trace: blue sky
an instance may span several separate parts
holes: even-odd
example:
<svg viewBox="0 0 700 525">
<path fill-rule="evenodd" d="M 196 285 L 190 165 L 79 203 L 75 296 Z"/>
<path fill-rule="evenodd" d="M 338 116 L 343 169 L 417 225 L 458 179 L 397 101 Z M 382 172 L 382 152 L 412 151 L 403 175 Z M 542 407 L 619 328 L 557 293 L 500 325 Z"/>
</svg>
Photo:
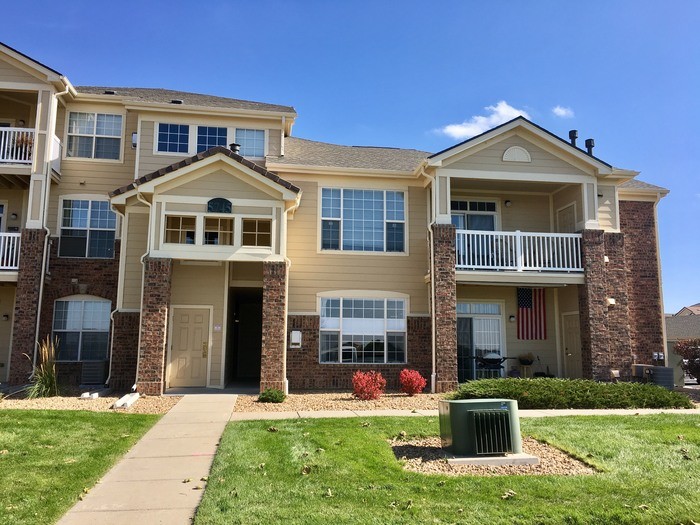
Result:
<svg viewBox="0 0 700 525">
<path fill-rule="evenodd" d="M 297 136 L 341 144 L 394 146 L 438 151 L 459 140 L 440 131 L 451 124 L 497 122 L 515 110 L 525 111 L 533 121 L 563 137 L 574 127 L 581 138 L 595 137 L 597 156 L 616 166 L 641 171 L 640 178 L 672 190 L 659 206 L 665 305 L 668 313 L 700 301 L 700 147 L 700 36 L 700 3 L 692 0 L 662 2 L 646 0 L 569 2 L 553 1 L 344 1 L 311 0 L 95 2 L 70 0 L 65 2 L 13 2 L 3 6 L 3 30 L 0 40 L 66 74 L 74 85 L 161 87 L 291 105 L 300 113 L 292 133 Z"/>
</svg>

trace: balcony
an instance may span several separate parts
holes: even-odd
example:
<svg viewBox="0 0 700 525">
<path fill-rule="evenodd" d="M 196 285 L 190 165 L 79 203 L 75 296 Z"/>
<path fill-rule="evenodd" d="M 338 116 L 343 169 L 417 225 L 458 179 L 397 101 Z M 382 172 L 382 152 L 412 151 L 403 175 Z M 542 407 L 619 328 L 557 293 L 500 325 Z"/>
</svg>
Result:
<svg viewBox="0 0 700 525">
<path fill-rule="evenodd" d="M 456 270 L 529 272 L 582 273 L 583 269 L 581 254 L 581 235 L 564 233 L 505 232 L 493 231 L 456 230 Z"/>
<path fill-rule="evenodd" d="M 35 135 L 35 129 L 5 127 L 0 129 L 0 164 L 17 164 L 31 166 L 33 159 L 33 150 Z"/>
<path fill-rule="evenodd" d="M 0 271 L 17 271 L 19 267 L 20 245 L 21 233 L 0 233 Z"/>
</svg>

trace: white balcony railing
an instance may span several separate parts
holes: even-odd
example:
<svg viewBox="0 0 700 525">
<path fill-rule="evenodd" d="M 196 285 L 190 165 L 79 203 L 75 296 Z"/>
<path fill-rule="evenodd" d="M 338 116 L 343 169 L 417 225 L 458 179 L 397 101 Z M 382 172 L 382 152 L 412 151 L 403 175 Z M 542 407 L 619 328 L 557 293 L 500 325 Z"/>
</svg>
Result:
<svg viewBox="0 0 700 525">
<path fill-rule="evenodd" d="M 33 150 L 35 134 L 34 129 L 20 128 L 4 127 L 0 129 L 0 163 L 21 164 L 31 164 L 33 157 Z"/>
<path fill-rule="evenodd" d="M 0 270 L 18 270 L 19 266 L 20 246 L 20 233 L 0 233 Z"/>
<path fill-rule="evenodd" d="M 581 235 L 577 234 L 485 231 L 457 230 L 456 243 L 456 269 L 461 270 L 502 270 L 515 271 L 582 272 L 581 247 Z"/>
</svg>

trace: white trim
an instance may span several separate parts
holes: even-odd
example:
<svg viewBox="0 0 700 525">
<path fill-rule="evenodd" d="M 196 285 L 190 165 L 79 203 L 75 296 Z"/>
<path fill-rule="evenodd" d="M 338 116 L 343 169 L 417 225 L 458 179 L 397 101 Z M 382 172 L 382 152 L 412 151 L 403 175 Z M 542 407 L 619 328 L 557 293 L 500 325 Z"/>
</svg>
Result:
<svg viewBox="0 0 700 525">
<path fill-rule="evenodd" d="M 450 211 L 450 218 L 453 214 L 472 215 L 490 215 L 495 217 L 494 222 L 494 231 L 501 231 L 502 227 L 502 208 L 505 207 L 504 202 L 504 198 L 495 198 L 480 196 L 476 197 L 472 197 L 468 195 L 450 195 L 449 207 Z M 453 200 L 460 202 L 479 202 L 494 203 L 496 209 L 494 212 L 486 211 L 454 210 L 451 207 Z M 466 220 L 465 223 L 465 230 L 466 226 Z"/>
<path fill-rule="evenodd" d="M 67 194 L 59 196 L 58 203 L 56 232 L 59 242 L 57 249 L 58 258 L 71 259 L 69 258 L 98 260 L 99 259 L 108 260 L 113 260 L 115 256 L 116 241 L 122 239 L 120 224 L 121 224 L 120 217 L 112 208 L 109 198 L 104 195 L 98 194 Z M 66 200 L 86 200 L 90 203 L 88 209 L 88 223 L 86 228 L 65 228 L 67 229 L 80 230 L 85 229 L 88 233 L 86 240 L 86 245 L 85 256 L 64 256 L 60 255 L 60 248 L 63 213 L 63 202 Z M 89 231 L 114 231 L 115 239 L 111 257 L 92 257 L 88 256 L 89 248 Z M 93 202 L 105 202 L 109 205 L 109 211 L 115 214 L 115 226 L 114 230 L 107 228 L 90 228 L 90 218 Z"/>
<path fill-rule="evenodd" d="M 56 331 L 55 327 L 56 303 L 61 302 L 81 302 L 80 321 L 80 329 L 76 330 L 66 329 L 59 329 L 58 333 L 79 332 L 78 352 L 77 359 L 73 360 L 67 359 L 56 359 L 56 363 L 79 363 L 95 361 L 103 361 L 101 360 L 82 360 L 82 349 L 83 335 L 85 332 L 90 333 L 106 333 L 108 338 L 107 343 L 107 355 L 105 360 L 111 360 L 111 340 L 110 335 L 113 330 L 111 312 L 112 314 L 112 301 L 106 298 L 98 296 L 86 294 L 74 294 L 58 298 L 53 301 L 53 311 L 51 321 L 51 334 L 52 340 L 55 336 Z M 109 306 L 107 314 L 108 327 L 106 331 L 102 330 L 87 330 L 83 328 L 85 310 L 84 306 L 86 302 L 92 302 L 107 303 Z"/>
<path fill-rule="evenodd" d="M 560 183 L 566 184 L 571 183 L 585 183 L 595 181 L 595 176 L 582 174 L 552 173 L 536 173 L 504 171 L 475 170 L 469 169 L 439 168 L 439 175 L 457 179 L 478 179 L 487 180 L 537 182 Z"/>
<path fill-rule="evenodd" d="M 456 313 L 457 318 L 468 318 L 499 319 L 500 323 L 500 355 L 503 357 L 508 357 L 505 321 L 505 307 L 506 301 L 503 299 L 485 299 L 466 298 L 462 299 L 457 299 L 455 304 L 498 304 L 500 309 L 500 314 L 468 314 Z M 504 366 L 504 378 L 507 374 L 507 371 Z M 476 371 L 476 365 L 474 369 Z"/>
<path fill-rule="evenodd" d="M 556 231 L 561 234 L 561 228 L 559 222 L 559 212 L 569 207 L 573 206 L 574 220 L 574 232 L 564 232 L 567 233 L 575 233 L 577 229 L 578 224 L 577 213 L 576 201 L 572 201 L 559 208 L 557 208 L 555 213 L 556 217 Z"/>
<path fill-rule="evenodd" d="M 580 313 L 577 311 L 570 311 L 566 312 L 563 312 L 560 314 L 561 318 L 561 327 L 562 325 L 561 336 L 562 340 L 561 349 L 562 353 L 565 354 L 566 352 L 566 346 L 564 343 L 566 337 L 566 333 L 564 317 L 567 316 L 574 316 L 579 317 Z M 570 378 L 570 372 L 567 365 L 566 355 L 563 356 L 563 373 L 562 377 Z M 579 321 L 579 340 L 580 338 L 580 319 Z M 582 355 L 582 347 L 580 351 Z"/>
<path fill-rule="evenodd" d="M 211 387 L 210 380 L 210 373 L 212 352 L 213 332 L 213 317 L 214 305 L 195 305 L 179 304 L 177 305 L 171 304 L 169 309 L 168 330 L 168 340 L 166 356 L 166 369 L 164 381 L 164 389 L 170 388 L 170 381 L 173 335 L 173 330 L 175 309 L 205 309 L 209 311 L 209 321 L 208 346 L 206 372 L 205 383 L 204 387 L 209 388 L 223 388 L 223 386 L 219 387 Z"/>
<path fill-rule="evenodd" d="M 2 206 L 2 213 L 0 213 L 0 232 L 7 232 L 7 221 L 9 217 L 8 208 L 9 204 L 7 200 L 1 198 L 0 203 L 1 208 Z"/>
<path fill-rule="evenodd" d="M 226 264 L 224 271 L 224 286 L 222 286 L 224 296 L 223 299 L 222 330 L 221 335 L 222 339 L 221 350 L 221 360 L 220 383 L 221 389 L 225 388 L 226 368 L 226 356 L 228 349 L 228 342 L 227 338 L 228 322 L 229 297 L 230 293 L 230 284 L 229 280 L 230 276 L 230 264 Z"/>
</svg>

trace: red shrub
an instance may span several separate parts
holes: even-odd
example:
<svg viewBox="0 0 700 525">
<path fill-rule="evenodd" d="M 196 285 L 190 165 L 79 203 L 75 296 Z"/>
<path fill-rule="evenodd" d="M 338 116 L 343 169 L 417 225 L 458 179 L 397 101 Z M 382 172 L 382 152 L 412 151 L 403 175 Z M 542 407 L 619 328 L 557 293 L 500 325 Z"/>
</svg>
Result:
<svg viewBox="0 0 700 525">
<path fill-rule="evenodd" d="M 352 380 L 353 386 L 353 395 L 357 398 L 363 400 L 369 400 L 378 399 L 383 392 L 386 386 L 386 381 L 380 373 L 375 371 L 363 372 L 359 370 L 354 373 Z"/>
<path fill-rule="evenodd" d="M 427 384 L 426 380 L 417 370 L 403 369 L 400 373 L 399 379 L 401 392 L 408 394 L 410 397 L 423 391 Z"/>
</svg>

